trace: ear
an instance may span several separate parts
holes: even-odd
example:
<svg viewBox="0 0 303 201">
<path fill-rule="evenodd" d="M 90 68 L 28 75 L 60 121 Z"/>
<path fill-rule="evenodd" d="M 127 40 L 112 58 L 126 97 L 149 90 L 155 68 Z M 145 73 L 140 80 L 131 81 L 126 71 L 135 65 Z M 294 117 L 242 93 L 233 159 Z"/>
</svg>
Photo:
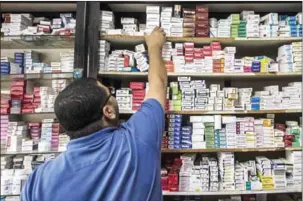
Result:
<svg viewBox="0 0 303 201">
<path fill-rule="evenodd" d="M 104 116 L 106 120 L 111 120 L 115 119 L 117 114 L 116 115 L 115 110 L 113 106 L 111 105 L 105 105 L 103 108 L 103 116 Z"/>
</svg>

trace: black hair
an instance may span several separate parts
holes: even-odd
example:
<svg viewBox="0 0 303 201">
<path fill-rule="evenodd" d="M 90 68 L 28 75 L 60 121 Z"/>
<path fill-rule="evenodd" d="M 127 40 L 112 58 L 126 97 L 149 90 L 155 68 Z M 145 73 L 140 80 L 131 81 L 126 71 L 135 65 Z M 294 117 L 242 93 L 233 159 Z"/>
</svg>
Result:
<svg viewBox="0 0 303 201">
<path fill-rule="evenodd" d="M 88 132 L 88 130 L 95 132 L 99 129 L 101 129 L 101 125 L 102 105 L 104 105 L 108 95 L 105 89 L 99 85 L 97 80 L 93 78 L 80 78 L 82 79 L 75 80 L 62 91 L 59 94 L 56 98 L 54 106 L 55 113 L 59 122 L 67 132 L 67 133 L 72 139 L 88 135 L 93 132 Z"/>
</svg>

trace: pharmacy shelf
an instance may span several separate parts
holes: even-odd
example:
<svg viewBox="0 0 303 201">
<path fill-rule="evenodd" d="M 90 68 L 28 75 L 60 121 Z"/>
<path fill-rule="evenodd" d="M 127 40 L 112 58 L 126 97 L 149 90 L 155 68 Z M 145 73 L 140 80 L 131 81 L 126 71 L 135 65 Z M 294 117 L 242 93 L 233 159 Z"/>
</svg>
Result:
<svg viewBox="0 0 303 201">
<path fill-rule="evenodd" d="M 300 109 L 292 109 L 288 110 L 251 110 L 227 111 L 207 111 L 203 110 L 191 111 L 169 111 L 165 112 L 168 114 L 172 114 L 197 115 L 208 114 L 212 115 L 219 114 L 264 114 L 268 113 L 275 114 L 281 114 L 296 113 L 300 113 L 303 111 Z M 119 111 L 120 114 L 133 114 L 137 111 Z"/>
<path fill-rule="evenodd" d="M 214 41 L 219 42 L 224 46 L 232 45 L 233 46 L 237 46 L 262 47 L 275 45 L 276 46 L 297 41 L 302 41 L 302 38 L 298 37 L 288 37 L 284 38 L 280 37 L 270 38 L 220 38 L 198 37 L 167 37 L 167 41 L 174 42 L 193 42 L 200 45 L 205 45 L 209 44 Z M 145 42 L 144 37 L 145 36 L 139 36 L 117 35 L 110 35 L 104 34 L 100 36 L 101 40 L 105 40 L 111 43 L 111 45 L 135 45 L 140 44 Z"/>
<path fill-rule="evenodd" d="M 1 81 L 5 81 L 20 80 L 24 80 L 41 79 L 72 79 L 73 77 L 73 73 L 32 73 L 28 74 L 12 74 L 6 75 L 2 74 L 0 77 L 1 77 Z"/>
<path fill-rule="evenodd" d="M 285 147 L 281 148 L 237 148 L 223 149 L 217 148 L 219 149 L 162 149 L 161 153 L 209 153 L 226 152 L 267 152 L 286 151 L 300 151 L 303 149 L 300 147 L 288 147 L 284 148 Z"/>
<path fill-rule="evenodd" d="M 285 148 L 247 148 L 239 149 L 241 148 L 227 149 L 162 149 L 161 152 L 164 153 L 208 153 L 227 152 L 265 152 L 270 151 L 268 152 L 283 151 L 300 151 L 303 149 L 300 147 L 287 147 Z M 40 151 L 36 150 L 30 151 L 26 151 L 10 152 L 5 150 L 1 150 L 0 155 L 32 155 L 45 154 L 62 153 L 62 151 L 55 150 L 47 151 Z"/>
<path fill-rule="evenodd" d="M 5 36 L 1 37 L 1 49 L 44 49 L 65 48 L 73 48 L 74 46 L 75 40 L 75 36 L 73 35 L 66 36 L 54 35 L 22 35 L 20 36 Z"/>
<path fill-rule="evenodd" d="M 4 196 L 2 197 L 15 196 L 20 196 L 20 194 L 10 194 L 6 195 L 0 195 L 1 197 Z"/>
<path fill-rule="evenodd" d="M 62 151 L 55 150 L 47 151 L 40 151 L 36 150 L 30 151 L 24 151 L 10 152 L 5 150 L 1 150 L 0 153 L 1 156 L 6 155 L 34 155 L 43 154 L 47 154 L 62 153 Z"/>
<path fill-rule="evenodd" d="M 173 192 L 163 191 L 163 195 L 166 196 L 193 196 L 212 195 L 239 195 L 258 194 L 271 194 L 290 193 L 301 193 L 302 191 L 302 189 L 281 189 L 277 190 L 269 190 L 251 191 L 226 191 L 208 192 Z"/>
<path fill-rule="evenodd" d="M 239 79 L 243 78 L 247 79 L 250 78 L 254 79 L 261 78 L 267 78 L 265 79 L 272 78 L 293 78 L 298 77 L 298 78 L 302 76 L 302 72 L 282 73 L 189 73 L 183 72 L 185 73 L 167 73 L 169 77 L 173 77 L 186 76 L 204 78 L 235 78 Z M 98 74 L 100 77 L 113 78 L 138 78 L 147 77 L 148 73 L 149 72 L 101 72 Z"/>
<path fill-rule="evenodd" d="M 223 191 L 205 192 L 174 192 L 164 191 L 161 193 L 165 196 L 195 196 L 214 195 L 240 195 L 259 194 L 272 194 L 291 193 L 300 193 L 303 191 L 300 189 L 281 189 L 277 190 L 269 190 L 251 191 Z M 21 194 L 12 194 L 10 195 L 0 195 L 3 196 L 18 196 Z"/>
</svg>

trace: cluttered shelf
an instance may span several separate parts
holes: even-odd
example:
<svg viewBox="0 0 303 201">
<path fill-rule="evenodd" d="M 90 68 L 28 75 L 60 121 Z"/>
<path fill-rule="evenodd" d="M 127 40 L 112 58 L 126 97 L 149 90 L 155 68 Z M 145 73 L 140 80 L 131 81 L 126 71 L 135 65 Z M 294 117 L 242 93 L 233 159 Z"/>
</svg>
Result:
<svg viewBox="0 0 303 201">
<path fill-rule="evenodd" d="M 271 151 L 269 152 L 282 151 L 299 151 L 303 149 L 300 147 L 281 147 L 279 148 L 273 147 L 269 148 L 236 148 L 224 149 L 220 148 L 216 149 L 172 149 L 162 148 L 161 152 L 164 153 L 209 153 L 228 152 L 266 152 Z M 48 154 L 61 153 L 63 152 L 58 150 L 42 151 L 35 150 L 29 151 L 18 151 L 14 152 L 3 150 L 1 150 L 0 154 L 1 156 L 8 155 L 31 155 Z"/>
<path fill-rule="evenodd" d="M 1 37 L 1 49 L 28 49 L 35 48 L 35 49 L 39 48 L 44 49 L 65 48 L 72 48 L 74 47 L 75 39 L 75 35 L 40 35 L 36 34 L 38 35 L 29 35 L 9 36 L 5 36 Z"/>
<path fill-rule="evenodd" d="M 273 152 L 278 151 L 299 151 L 303 149 L 300 147 L 285 147 L 277 148 L 273 147 L 271 148 L 234 148 L 224 149 L 220 148 L 216 149 L 162 149 L 161 153 L 208 153 L 227 152 L 265 152 L 269 151 Z"/>
<path fill-rule="evenodd" d="M 303 39 L 300 37 L 282 37 L 260 38 L 221 38 L 201 37 L 167 37 L 167 41 L 172 42 L 193 42 L 196 44 L 204 45 L 209 44 L 214 41 L 219 42 L 223 45 L 232 45 L 236 46 L 240 45 L 259 46 L 275 45 L 284 45 L 282 44 L 293 42 L 300 41 Z M 136 45 L 144 42 L 144 36 L 140 36 L 120 35 L 113 35 L 103 34 L 100 36 L 101 40 L 105 40 L 111 43 L 112 44 L 121 44 Z"/>
<path fill-rule="evenodd" d="M 299 189 L 295 188 L 293 189 L 285 189 L 267 190 L 255 190 L 237 191 L 225 191 L 207 192 L 175 192 L 163 191 L 163 195 L 170 196 L 184 196 L 203 195 L 239 195 L 258 194 L 268 194 L 287 193 L 298 193 L 302 192 L 302 189 Z"/>
<path fill-rule="evenodd" d="M 73 78 L 73 73 L 71 72 L 59 72 L 57 73 L 37 73 L 19 74 L 1 74 L 1 81 L 6 81 L 19 80 L 23 80 L 40 79 L 69 79 Z"/>
<path fill-rule="evenodd" d="M 303 111 L 300 109 L 293 109 L 287 110 L 281 109 L 283 110 L 248 110 L 230 111 L 209 111 L 205 110 L 187 111 L 167 111 L 167 114 L 186 114 L 193 115 L 198 114 L 196 115 L 203 114 L 261 114 L 272 113 L 276 114 L 293 113 L 300 113 Z M 120 111 L 120 114 L 132 114 L 136 112 L 137 111 Z"/>
<path fill-rule="evenodd" d="M 212 78 L 264 78 L 273 78 L 280 77 L 278 78 L 293 77 L 298 77 L 303 76 L 301 72 L 288 72 L 282 73 L 284 72 L 272 73 L 191 73 L 185 72 L 187 73 L 172 72 L 168 72 L 168 77 L 189 76 L 193 77 Z M 145 77 L 149 74 L 146 72 L 100 72 L 98 75 L 101 77 L 112 78 L 116 78 L 131 77 L 129 78 L 138 77 Z"/>
<path fill-rule="evenodd" d="M 287 189 L 269 190 L 258 190 L 260 191 L 255 190 L 237 191 L 223 191 L 197 192 L 174 192 L 164 191 L 162 192 L 164 196 L 193 196 L 198 195 L 196 196 L 207 195 L 240 195 L 259 194 L 268 194 L 287 193 L 299 193 L 303 190 L 294 188 L 295 189 Z M 10 194 L 8 195 L 0 195 L 3 196 L 20 196 L 20 194 Z"/>
</svg>

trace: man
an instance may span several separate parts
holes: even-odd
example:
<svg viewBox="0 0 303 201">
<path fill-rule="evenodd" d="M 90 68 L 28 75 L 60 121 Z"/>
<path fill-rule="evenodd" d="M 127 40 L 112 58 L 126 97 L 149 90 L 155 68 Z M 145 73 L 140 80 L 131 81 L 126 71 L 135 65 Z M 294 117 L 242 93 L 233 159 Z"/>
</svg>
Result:
<svg viewBox="0 0 303 201">
<path fill-rule="evenodd" d="M 47 162 L 36 169 L 29 177 L 23 189 L 21 201 L 97 201 L 101 200 L 116 201 L 142 201 L 146 200 L 157 201 L 162 200 L 160 170 L 161 156 L 160 158 L 161 140 L 164 129 L 164 108 L 167 84 L 167 76 L 161 55 L 161 50 L 165 40 L 165 33 L 157 26 L 149 36 L 145 36 L 150 60 L 148 79 L 150 87 L 142 106 L 129 120 L 118 127 L 118 120 L 119 114 L 116 100 L 111 94 L 108 88 L 91 78 L 80 79 L 72 83 L 57 96 L 55 103 L 55 113 L 61 125 L 66 129 L 68 134 L 72 139 L 67 147 L 67 151 L 59 155 L 56 159 Z"/>
</svg>

